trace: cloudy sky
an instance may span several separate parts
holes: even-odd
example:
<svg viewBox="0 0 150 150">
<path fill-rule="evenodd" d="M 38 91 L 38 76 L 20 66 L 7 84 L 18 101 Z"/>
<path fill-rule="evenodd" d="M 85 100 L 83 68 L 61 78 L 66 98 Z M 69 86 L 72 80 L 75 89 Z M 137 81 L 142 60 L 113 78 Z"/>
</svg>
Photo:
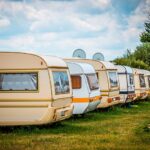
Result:
<svg viewBox="0 0 150 150">
<path fill-rule="evenodd" d="M 32 52 L 46 55 L 48 54 L 63 57 L 71 57 L 74 49 L 80 48 L 86 51 L 87 58 L 91 58 L 95 52 L 102 52 L 107 60 L 111 60 L 122 55 L 127 48 L 133 50 L 134 50 L 136 46 L 140 44 L 139 38 L 139 34 L 144 30 L 144 24 L 143 24 L 146 19 L 146 12 L 150 7 L 150 0 L 0 0 L 0 51 L 15 51 Z"/>
</svg>

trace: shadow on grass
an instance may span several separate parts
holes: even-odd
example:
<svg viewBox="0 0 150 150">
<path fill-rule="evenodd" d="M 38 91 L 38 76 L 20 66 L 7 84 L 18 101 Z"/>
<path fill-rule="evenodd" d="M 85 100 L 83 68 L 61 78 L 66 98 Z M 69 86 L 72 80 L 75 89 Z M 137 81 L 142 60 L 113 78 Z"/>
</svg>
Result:
<svg viewBox="0 0 150 150">
<path fill-rule="evenodd" d="M 76 115 L 71 117 L 70 119 L 55 123 L 51 124 L 44 125 L 40 125 L 22 126 L 12 126 L 0 127 L 0 134 L 18 134 L 22 135 L 31 134 L 48 134 L 46 133 L 52 134 L 56 134 L 54 133 L 61 134 L 61 133 L 68 134 L 75 134 L 84 133 L 90 129 L 91 131 L 92 129 L 92 127 L 86 126 L 85 122 L 86 123 L 91 123 L 96 121 L 99 122 L 103 120 L 109 119 L 112 118 L 112 112 L 107 110 L 103 110 L 103 112 L 99 112 L 102 110 L 95 110 L 95 111 L 87 113 L 83 115 Z M 85 125 L 81 126 L 82 122 Z M 115 110 L 116 111 L 118 111 L 117 107 Z"/>
<path fill-rule="evenodd" d="M 79 115 L 74 116 L 67 120 L 64 120 L 64 121 L 51 124 L 44 125 L 28 126 L 22 126 L 4 127 L 0 127 L 0 134 L 18 134 L 22 135 L 31 134 L 63 134 L 80 134 L 84 133 L 90 129 L 91 130 L 93 130 L 91 126 L 86 126 L 86 123 L 98 123 L 105 120 L 109 119 L 113 120 L 111 119 L 118 117 L 122 117 L 122 115 L 127 114 L 134 115 L 134 113 L 140 109 L 143 109 L 148 102 L 144 102 L 144 103 L 141 102 L 137 104 L 142 107 L 134 108 L 134 107 L 129 108 L 113 107 L 105 109 L 99 109 L 92 112 L 87 113 L 84 115 Z M 82 125 L 83 124 L 85 125 Z"/>
<path fill-rule="evenodd" d="M 65 134 L 73 133 L 75 134 L 80 132 L 81 133 L 86 131 L 87 130 L 86 128 L 74 125 L 71 124 L 71 125 L 60 122 L 59 123 L 55 123 L 50 125 L 50 124 L 38 126 L 23 126 L 7 127 L 1 127 L 0 129 L 0 133 L 7 134 L 11 133 L 13 134 L 17 134 L 15 133 L 23 135 L 32 134 L 54 134 L 67 133 Z"/>
</svg>

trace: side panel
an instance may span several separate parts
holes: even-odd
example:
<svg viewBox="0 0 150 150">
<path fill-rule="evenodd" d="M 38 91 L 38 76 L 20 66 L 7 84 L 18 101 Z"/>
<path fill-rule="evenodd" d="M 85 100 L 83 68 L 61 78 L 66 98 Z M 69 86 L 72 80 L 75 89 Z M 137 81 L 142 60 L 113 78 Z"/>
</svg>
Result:
<svg viewBox="0 0 150 150">
<path fill-rule="evenodd" d="M 128 83 L 127 79 L 126 74 L 120 74 L 118 75 L 119 77 L 119 81 L 120 85 L 119 83 L 120 87 L 120 92 L 125 91 L 127 91 L 127 81 Z"/>
<path fill-rule="evenodd" d="M 148 76 L 145 76 L 146 89 L 148 92 L 149 88 L 148 77 Z"/>
<path fill-rule="evenodd" d="M 138 94 L 140 90 L 139 75 L 138 74 L 134 74 L 134 78 L 135 88 L 135 93 Z"/>
<path fill-rule="evenodd" d="M 111 89 L 108 87 L 110 86 L 109 83 L 110 82 L 109 79 L 107 72 L 108 71 L 99 71 L 99 80 L 100 84 L 101 94 L 102 97 L 101 102 L 98 106 L 98 108 L 102 108 L 111 106 L 112 105 L 118 104 L 120 100 L 119 91 L 119 87 Z M 111 101 L 109 100 L 111 97 Z"/>
<path fill-rule="evenodd" d="M 41 124 L 51 122 L 54 115 L 54 111 L 51 107 L 51 88 L 49 82 L 49 78 L 48 71 L 46 70 L 37 70 L 38 74 L 38 82 L 39 86 L 37 92 L 32 92 L 24 91 L 26 92 L 17 91 L 13 91 L 1 92 L 0 95 L 0 125 L 16 125 L 35 124 Z M 25 70 L 18 70 L 20 71 L 14 70 L 10 70 L 12 71 L 7 70 L 3 70 L 3 72 L 25 72 Z M 28 70 L 28 72 L 32 72 L 32 70 Z"/>
<path fill-rule="evenodd" d="M 81 77 L 81 88 L 79 89 L 73 89 L 73 101 L 74 107 L 73 114 L 83 114 L 87 108 L 89 104 L 88 99 L 89 97 L 89 93 L 87 85 L 87 81 L 85 75 L 80 75 Z M 88 100 L 86 102 L 84 102 L 82 101 L 84 98 Z"/>
<path fill-rule="evenodd" d="M 109 85 L 108 84 L 109 80 L 108 82 L 107 72 L 105 71 L 99 71 L 98 73 L 98 77 L 100 88 L 103 96 L 103 91 L 105 94 L 105 91 L 109 90 Z"/>
<path fill-rule="evenodd" d="M 140 83 L 139 74 L 134 74 L 134 78 L 135 88 L 136 99 L 143 99 L 147 97 L 146 90 L 146 88 L 144 87 L 140 87 Z"/>
<path fill-rule="evenodd" d="M 32 70 L 35 69 L 46 69 L 47 67 L 47 66 L 44 60 L 40 57 L 36 55 L 30 54 L 21 53 L 17 52 L 0 52 L 0 67 L 1 71 L 3 68 L 4 70 L 7 69 L 16 69 L 20 70 L 32 68 Z"/>
</svg>

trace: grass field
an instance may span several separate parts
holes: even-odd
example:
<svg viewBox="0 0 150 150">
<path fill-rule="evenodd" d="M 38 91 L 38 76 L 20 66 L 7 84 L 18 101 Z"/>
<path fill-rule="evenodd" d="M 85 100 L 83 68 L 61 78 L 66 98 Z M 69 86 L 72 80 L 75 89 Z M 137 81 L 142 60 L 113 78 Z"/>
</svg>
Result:
<svg viewBox="0 0 150 150">
<path fill-rule="evenodd" d="M 132 150 L 136 149 L 143 150 L 150 150 L 150 100 L 145 102 L 140 102 L 134 105 L 130 108 L 125 108 L 115 107 L 111 110 L 108 111 L 104 110 L 103 112 L 97 111 L 89 113 L 82 117 L 71 118 L 71 119 L 51 125 L 41 126 L 32 126 L 4 128 L 0 127 L 0 150 L 6 149 L 9 150 L 20 150 L 24 149 L 28 150 L 32 149 L 41 150 L 49 150 L 53 149 L 62 150 L 77 149 L 86 150 L 86 149 L 90 150 L 97 149 L 97 150 L 102 149 L 114 149 L 112 150 L 118 149 L 125 150 L 127 149 Z"/>
</svg>

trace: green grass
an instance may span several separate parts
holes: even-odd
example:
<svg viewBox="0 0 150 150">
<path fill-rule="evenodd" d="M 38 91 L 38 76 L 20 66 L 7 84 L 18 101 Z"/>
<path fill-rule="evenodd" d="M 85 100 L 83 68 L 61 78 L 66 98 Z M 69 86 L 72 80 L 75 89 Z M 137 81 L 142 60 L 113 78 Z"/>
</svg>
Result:
<svg viewBox="0 0 150 150">
<path fill-rule="evenodd" d="M 150 100 L 145 102 L 140 102 L 135 105 L 131 108 L 125 108 L 115 107 L 111 110 L 107 111 L 106 110 L 102 111 L 96 111 L 89 113 L 84 116 L 77 117 L 73 117 L 68 120 L 51 125 L 39 126 L 10 127 L 0 127 L 0 150 L 6 149 L 9 150 L 20 150 L 24 149 L 28 150 L 32 149 L 43 150 L 55 149 L 66 150 L 72 150 L 80 149 L 84 150 L 103 149 L 112 149 L 117 150 L 115 149 L 125 150 L 127 149 L 132 150 L 136 149 L 143 150 L 150 150 Z"/>
</svg>

